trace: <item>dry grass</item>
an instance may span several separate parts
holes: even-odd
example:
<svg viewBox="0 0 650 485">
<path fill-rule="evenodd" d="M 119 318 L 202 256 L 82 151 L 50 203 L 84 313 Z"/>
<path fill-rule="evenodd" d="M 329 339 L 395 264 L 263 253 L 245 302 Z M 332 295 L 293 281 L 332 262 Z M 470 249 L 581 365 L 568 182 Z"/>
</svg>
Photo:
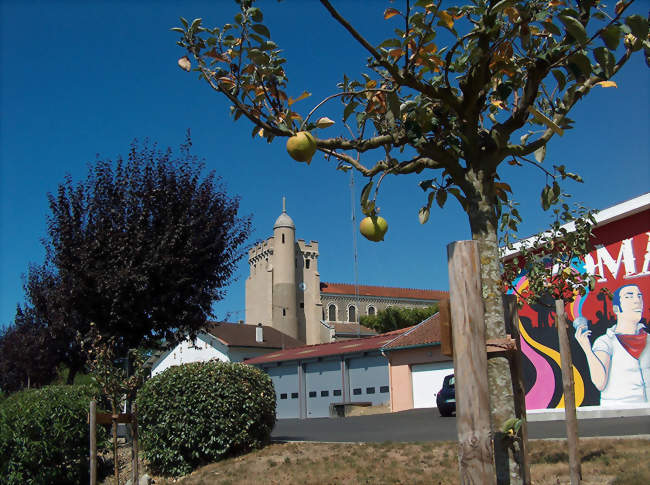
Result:
<svg viewBox="0 0 650 485">
<path fill-rule="evenodd" d="M 380 444 L 353 444 L 297 443 L 275 444 L 258 451 L 205 466 L 187 476 L 176 479 L 155 478 L 155 484 L 210 485 L 319 484 L 458 484 L 458 471 L 455 442 L 400 443 L 388 442 Z M 598 439 L 582 438 L 580 447 L 582 459 L 583 485 L 650 484 L 650 441 L 642 439 Z M 532 441 L 530 448 L 532 482 L 537 485 L 553 485 L 569 483 L 568 462 L 566 444 L 561 441 Z"/>
</svg>

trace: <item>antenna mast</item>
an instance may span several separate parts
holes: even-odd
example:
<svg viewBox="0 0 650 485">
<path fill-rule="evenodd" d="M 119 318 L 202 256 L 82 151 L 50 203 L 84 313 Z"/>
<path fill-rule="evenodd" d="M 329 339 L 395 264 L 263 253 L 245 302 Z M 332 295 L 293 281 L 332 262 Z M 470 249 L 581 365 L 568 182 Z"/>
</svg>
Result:
<svg viewBox="0 0 650 485">
<path fill-rule="evenodd" d="M 355 205 L 355 195 L 354 172 L 352 169 L 350 175 L 351 213 L 353 241 L 354 271 L 355 302 L 356 304 L 355 321 L 358 325 L 357 332 L 357 337 L 360 337 L 360 309 L 359 296 L 358 273 L 358 262 L 357 239 L 357 229 Z"/>
</svg>

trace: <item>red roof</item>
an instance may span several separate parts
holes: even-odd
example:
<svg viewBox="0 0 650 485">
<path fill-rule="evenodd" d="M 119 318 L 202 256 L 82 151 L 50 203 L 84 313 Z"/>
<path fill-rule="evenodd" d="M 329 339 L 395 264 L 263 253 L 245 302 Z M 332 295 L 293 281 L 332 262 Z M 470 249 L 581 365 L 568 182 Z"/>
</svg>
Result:
<svg viewBox="0 0 650 485">
<path fill-rule="evenodd" d="M 440 330 L 439 313 L 436 313 L 419 324 L 409 328 L 408 331 L 398 336 L 384 346 L 383 349 L 389 350 L 393 350 L 430 344 L 436 344 L 440 343 L 441 337 Z"/>
<path fill-rule="evenodd" d="M 376 350 L 387 344 L 401 334 L 413 327 L 408 328 L 397 330 L 379 335 L 370 337 L 320 344 L 298 347 L 270 353 L 262 356 L 247 360 L 246 363 L 251 364 L 260 364 L 265 363 L 307 359 L 326 356 L 348 354 Z"/>
<path fill-rule="evenodd" d="M 374 330 L 365 326 L 355 323 L 349 323 L 335 322 L 333 323 L 335 330 L 335 335 L 353 335 L 357 334 L 367 336 L 373 335 L 377 335 L 377 332 Z"/>
<path fill-rule="evenodd" d="M 378 286 L 358 285 L 359 296 L 369 296 L 408 299 L 428 300 L 437 301 L 449 298 L 449 291 L 443 291 L 424 289 L 398 288 L 392 287 Z M 355 285 L 342 283 L 333 283 L 321 282 L 321 294 L 355 295 Z"/>
</svg>

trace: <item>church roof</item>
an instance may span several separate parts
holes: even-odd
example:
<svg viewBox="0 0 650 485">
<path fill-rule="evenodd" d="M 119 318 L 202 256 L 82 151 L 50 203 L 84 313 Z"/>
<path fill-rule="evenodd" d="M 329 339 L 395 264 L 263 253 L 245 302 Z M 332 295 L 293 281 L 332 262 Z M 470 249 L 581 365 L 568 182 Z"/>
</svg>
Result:
<svg viewBox="0 0 650 485">
<path fill-rule="evenodd" d="M 303 345 L 301 342 L 269 326 L 263 326 L 263 342 L 256 342 L 256 325 L 244 324 L 237 324 L 225 322 L 210 322 L 207 326 L 205 330 L 218 339 L 224 344 L 230 347 L 253 347 L 279 349 L 291 348 Z"/>
<path fill-rule="evenodd" d="M 276 220 L 274 224 L 274 229 L 281 227 L 287 227 L 295 229 L 295 225 L 292 219 L 284 210 Z"/>
<path fill-rule="evenodd" d="M 436 301 L 449 298 L 449 291 L 443 291 L 423 289 L 402 288 L 379 286 L 358 285 L 359 296 L 368 296 L 407 299 L 427 300 Z M 355 295 L 355 285 L 342 283 L 333 283 L 321 282 L 321 294 L 342 295 Z"/>
</svg>

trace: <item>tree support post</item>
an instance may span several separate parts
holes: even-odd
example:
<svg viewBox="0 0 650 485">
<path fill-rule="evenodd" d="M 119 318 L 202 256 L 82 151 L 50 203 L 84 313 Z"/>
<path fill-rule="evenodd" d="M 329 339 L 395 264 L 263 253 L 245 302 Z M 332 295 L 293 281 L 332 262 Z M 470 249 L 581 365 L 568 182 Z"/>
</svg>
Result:
<svg viewBox="0 0 650 485">
<path fill-rule="evenodd" d="M 569 461 L 570 481 L 571 485 L 579 485 L 581 481 L 581 467 L 578 446 L 578 426 L 576 413 L 573 368 L 570 346 L 567 332 L 568 328 L 566 316 L 564 310 L 564 301 L 560 300 L 555 300 L 556 318 L 556 322 L 558 334 L 561 363 L 561 368 L 565 407 L 565 416 L 567 431 L 567 438 Z"/>
<path fill-rule="evenodd" d="M 132 419 L 131 423 L 132 435 L 132 459 L 133 479 L 132 483 L 136 485 L 138 484 L 139 476 L 139 461 L 138 457 L 139 453 L 138 444 L 138 434 L 137 415 L 137 411 L 136 404 L 134 401 L 132 404 Z"/>
<path fill-rule="evenodd" d="M 96 402 L 94 399 L 90 401 L 89 417 L 90 437 L 90 485 L 96 485 L 97 481 L 97 450 L 96 427 Z"/>
<path fill-rule="evenodd" d="M 485 323 L 480 272 L 480 263 L 478 245 L 475 241 L 457 241 L 447 246 L 450 290 L 450 309 L 453 338 L 454 370 L 456 385 L 458 448 L 460 479 L 461 484 L 475 484 L 488 485 L 496 483 L 490 416 L 490 407 L 488 389 Z"/>
</svg>

